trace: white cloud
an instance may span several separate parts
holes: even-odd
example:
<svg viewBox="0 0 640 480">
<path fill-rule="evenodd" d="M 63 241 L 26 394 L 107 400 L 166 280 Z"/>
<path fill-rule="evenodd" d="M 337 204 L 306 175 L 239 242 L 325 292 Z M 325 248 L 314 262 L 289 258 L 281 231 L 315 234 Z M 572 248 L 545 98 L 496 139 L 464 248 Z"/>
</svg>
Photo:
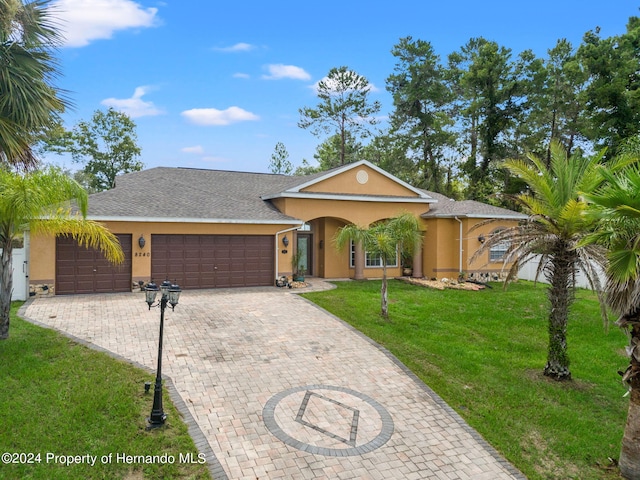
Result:
<svg viewBox="0 0 640 480">
<path fill-rule="evenodd" d="M 251 75 L 244 73 L 239 72 L 234 74 L 233 75 L 234 78 L 249 79 Z"/>
<path fill-rule="evenodd" d="M 293 65 L 273 64 L 267 66 L 268 72 L 269 70 L 269 75 L 263 75 L 262 78 L 267 79 L 280 79 L 287 78 L 301 80 L 309 80 L 312 76 L 303 69 L 299 67 Z"/>
<path fill-rule="evenodd" d="M 196 125 L 212 126 L 221 126 L 244 121 L 252 121 L 259 120 L 259 116 L 235 106 L 231 106 L 225 110 L 220 110 L 213 108 L 205 108 L 186 110 L 181 113 L 187 120 Z"/>
<path fill-rule="evenodd" d="M 213 50 L 228 53 L 243 52 L 250 51 L 256 48 L 255 46 L 244 42 L 241 42 L 234 45 L 226 47 L 214 47 Z"/>
<path fill-rule="evenodd" d="M 157 108 L 152 102 L 143 101 L 142 97 L 153 88 L 147 86 L 141 86 L 136 88 L 132 97 L 127 99 L 108 98 L 101 101 L 101 104 L 107 106 L 112 107 L 126 114 L 132 118 L 136 118 L 146 116 L 151 116 L 160 115 L 164 113 L 161 109 Z"/>
<path fill-rule="evenodd" d="M 197 145 L 195 146 L 182 148 L 181 151 L 187 153 L 199 154 L 203 154 L 204 153 L 204 149 L 201 145 Z"/>
<path fill-rule="evenodd" d="M 156 26 L 157 22 L 157 8 L 145 8 L 131 0 L 55 0 L 51 5 L 60 20 L 65 39 L 64 45 L 71 47 L 80 47 L 88 45 L 93 40 L 111 38 L 114 32 L 126 29 Z"/>
</svg>

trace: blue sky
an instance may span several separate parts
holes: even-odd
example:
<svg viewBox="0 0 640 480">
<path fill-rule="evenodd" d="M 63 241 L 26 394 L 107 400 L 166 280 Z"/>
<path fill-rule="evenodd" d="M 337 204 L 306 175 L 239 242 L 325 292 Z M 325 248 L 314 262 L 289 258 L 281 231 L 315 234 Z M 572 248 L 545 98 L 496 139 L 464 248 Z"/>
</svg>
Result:
<svg viewBox="0 0 640 480">
<path fill-rule="evenodd" d="M 75 107 L 63 116 L 68 129 L 81 119 L 88 120 L 94 111 L 112 106 L 130 115 L 135 120 L 144 167 L 173 166 L 265 172 L 277 141 L 285 144 L 294 167 L 300 165 L 303 158 L 313 163 L 315 148 L 322 140 L 297 126 L 300 107 L 318 105 L 314 86 L 333 67 L 346 66 L 367 78 L 373 86 L 370 99 L 381 101 L 383 118 L 394 108 L 385 87 L 385 80 L 392 72 L 395 63 L 390 51 L 402 36 L 429 41 L 443 60 L 473 37 L 483 36 L 513 50 L 513 56 L 528 47 L 541 57 L 562 37 L 578 46 L 585 31 L 600 27 L 603 38 L 623 33 L 629 16 L 640 15 L 637 4 L 627 0 L 538 0 L 534 2 L 500 1 L 438 0 L 375 2 L 325 0 L 321 2 L 280 1 L 130 0 L 54 0 L 53 4 L 67 37 L 59 55 L 63 76 L 56 85 L 69 91 Z M 45 161 L 71 166 L 62 156 L 49 155 Z"/>
</svg>

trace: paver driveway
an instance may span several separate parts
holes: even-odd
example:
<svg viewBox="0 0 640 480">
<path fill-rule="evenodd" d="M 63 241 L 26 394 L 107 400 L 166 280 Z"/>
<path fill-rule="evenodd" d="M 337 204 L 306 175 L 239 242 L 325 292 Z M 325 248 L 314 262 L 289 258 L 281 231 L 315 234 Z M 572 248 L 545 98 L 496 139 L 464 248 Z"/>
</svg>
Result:
<svg viewBox="0 0 640 480">
<path fill-rule="evenodd" d="M 268 288 L 252 289 L 184 291 L 174 312 L 167 310 L 165 322 L 163 373 L 167 374 L 201 432 L 196 442 L 206 452 L 215 479 L 437 479 L 500 479 L 525 478 L 513 467 L 497 455 L 455 412 L 384 350 L 336 318 L 289 291 Z M 154 370 L 157 359 L 158 309 L 148 310 L 141 293 L 66 296 L 36 299 L 25 305 L 24 316 Z"/>
</svg>

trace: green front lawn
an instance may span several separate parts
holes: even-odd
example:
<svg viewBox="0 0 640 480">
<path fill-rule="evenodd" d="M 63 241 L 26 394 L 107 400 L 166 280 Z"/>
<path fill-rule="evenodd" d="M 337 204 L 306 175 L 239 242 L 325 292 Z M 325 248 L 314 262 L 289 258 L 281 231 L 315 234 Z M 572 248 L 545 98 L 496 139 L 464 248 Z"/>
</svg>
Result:
<svg viewBox="0 0 640 480">
<path fill-rule="evenodd" d="M 617 370 L 626 368 L 628 360 L 624 353 L 627 337 L 613 325 L 607 334 L 603 326 L 597 300 L 592 293 L 580 289 L 573 307 L 568 334 L 569 351 L 573 378 L 572 382 L 558 383 L 541 375 L 546 362 L 548 305 L 545 286 L 524 282 L 513 284 L 505 292 L 498 283 L 493 288 L 478 292 L 454 290 L 437 291 L 392 280 L 389 285 L 390 321 L 386 322 L 380 316 L 380 281 L 338 282 L 335 290 L 305 294 L 304 296 L 347 322 L 389 350 L 451 406 L 494 447 L 530 479 L 587 479 L 620 478 L 610 459 L 618 458 L 628 402 Z"/>
<path fill-rule="evenodd" d="M 209 479 L 210 475 L 205 464 L 199 464 L 198 452 L 180 415 L 171 403 L 166 390 L 163 402 L 168 418 L 165 427 L 150 431 L 145 430 L 146 420 L 152 408 L 153 386 L 149 394 L 144 394 L 144 382 L 154 382 L 154 375 L 73 342 L 54 331 L 38 327 L 16 318 L 17 304 L 12 307 L 10 338 L 0 342 L 0 454 L 4 454 L 0 466 L 0 478 L 13 479 L 171 479 Z M 95 464 L 67 464 L 71 456 L 79 456 L 72 461 L 91 462 L 95 456 Z"/>
</svg>

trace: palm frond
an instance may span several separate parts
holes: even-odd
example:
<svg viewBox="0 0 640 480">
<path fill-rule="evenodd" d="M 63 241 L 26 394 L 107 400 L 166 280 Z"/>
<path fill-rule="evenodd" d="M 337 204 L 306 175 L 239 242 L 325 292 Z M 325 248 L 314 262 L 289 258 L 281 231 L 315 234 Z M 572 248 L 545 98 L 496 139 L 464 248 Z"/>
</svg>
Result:
<svg viewBox="0 0 640 480">
<path fill-rule="evenodd" d="M 100 250 L 108 261 L 115 264 L 121 264 L 124 260 L 124 254 L 120 245 L 118 238 L 103 225 L 101 223 L 85 219 L 79 216 L 70 216 L 68 212 L 60 211 L 59 216 L 33 220 L 30 224 L 31 230 L 35 233 L 46 235 L 63 236 L 70 237 L 76 240 L 80 246 L 84 246 L 88 248 Z"/>
<path fill-rule="evenodd" d="M 23 165 L 35 161 L 30 148 L 39 132 L 51 125 L 70 104 L 65 92 L 53 84 L 53 80 L 59 75 L 59 67 L 55 55 L 55 48 L 60 44 L 61 35 L 55 24 L 47 1 L 37 0 L 24 4 L 20 1 L 4 1 L 0 5 L 0 56 L 3 60 L 0 64 L 0 158 L 14 165 Z"/>
</svg>

